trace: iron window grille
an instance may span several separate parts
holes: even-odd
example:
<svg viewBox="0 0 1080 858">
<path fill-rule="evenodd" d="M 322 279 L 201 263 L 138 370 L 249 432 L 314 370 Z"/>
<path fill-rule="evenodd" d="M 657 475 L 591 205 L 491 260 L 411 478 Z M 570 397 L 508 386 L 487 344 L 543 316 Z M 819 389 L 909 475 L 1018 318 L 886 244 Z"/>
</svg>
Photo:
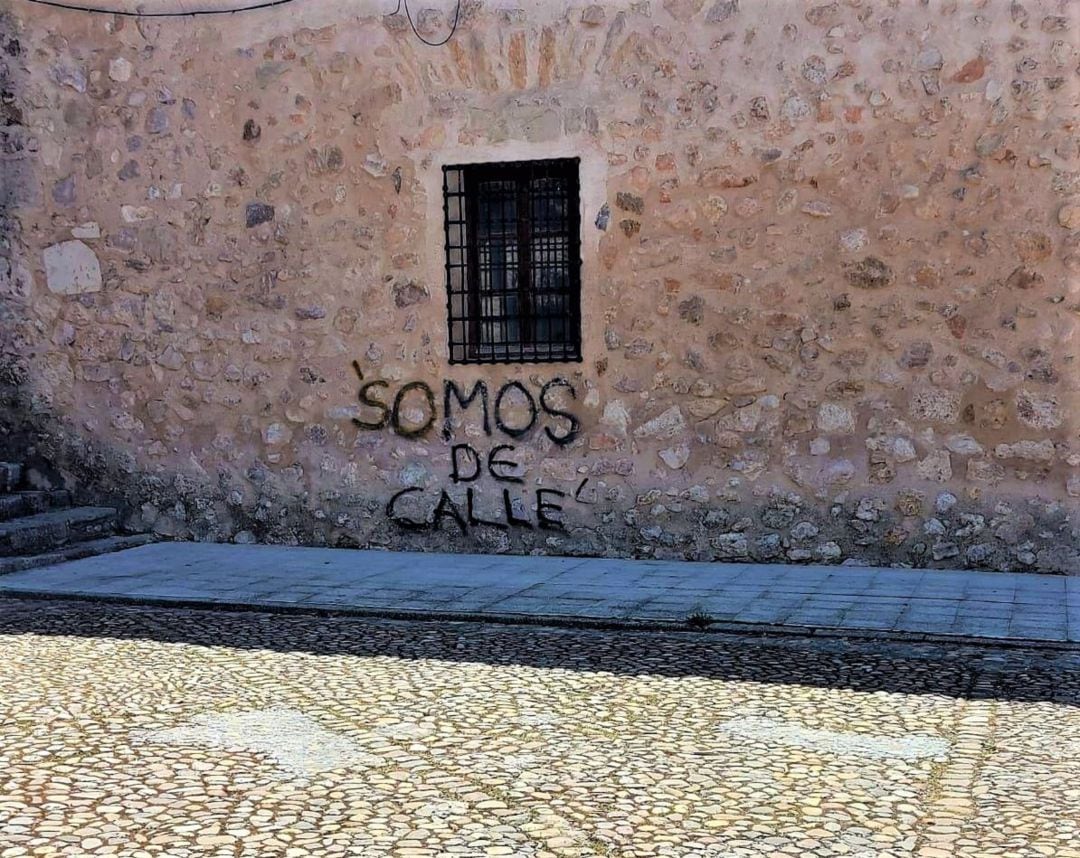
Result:
<svg viewBox="0 0 1080 858">
<path fill-rule="evenodd" d="M 443 170 L 450 363 L 560 362 L 581 360 L 580 319 L 580 266 L 579 159 L 563 159 L 445 166 Z"/>
</svg>

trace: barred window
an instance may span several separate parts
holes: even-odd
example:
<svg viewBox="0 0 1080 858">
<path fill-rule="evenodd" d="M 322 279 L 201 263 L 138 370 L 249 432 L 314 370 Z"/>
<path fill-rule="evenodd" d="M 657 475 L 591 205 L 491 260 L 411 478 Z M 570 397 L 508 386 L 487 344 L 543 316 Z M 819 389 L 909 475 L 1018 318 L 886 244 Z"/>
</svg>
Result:
<svg viewBox="0 0 1080 858">
<path fill-rule="evenodd" d="M 580 361 L 580 232 L 578 159 L 567 159 L 447 166 L 443 168 L 450 363 L 491 363 Z"/>
</svg>

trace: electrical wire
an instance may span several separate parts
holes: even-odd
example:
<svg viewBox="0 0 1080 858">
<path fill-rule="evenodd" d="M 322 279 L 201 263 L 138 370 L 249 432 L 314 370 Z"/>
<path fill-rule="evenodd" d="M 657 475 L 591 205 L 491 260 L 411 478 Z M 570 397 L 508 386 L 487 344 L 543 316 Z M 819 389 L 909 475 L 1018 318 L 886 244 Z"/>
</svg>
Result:
<svg viewBox="0 0 1080 858">
<path fill-rule="evenodd" d="M 408 0 L 398 0 L 398 4 L 392 15 L 398 14 L 404 6 L 405 15 L 416 38 L 424 44 L 433 47 L 438 47 L 447 44 L 454 35 L 458 27 L 461 7 L 461 0 L 457 0 L 455 11 L 454 19 L 450 30 L 446 37 L 439 41 L 430 41 L 420 34 L 412 18 L 408 5 Z"/>
<path fill-rule="evenodd" d="M 66 10 L 138 18 L 175 18 L 231 14 L 280 6 L 293 2 L 293 0 L 269 0 L 251 5 L 225 9 L 207 9 L 187 11 L 145 12 L 97 7 L 66 3 L 59 0 L 26 0 L 33 4 Z M 460 20 L 461 0 L 457 0 L 454 18 L 450 32 L 441 41 L 430 41 L 420 34 L 413 20 L 406 0 L 398 0 L 398 4 L 392 14 L 398 14 L 404 6 L 405 15 L 414 34 L 423 44 L 434 47 L 445 45 L 455 34 Z"/>
<path fill-rule="evenodd" d="M 251 5 L 225 9 L 204 9 L 179 12 L 175 11 L 161 12 L 144 12 L 69 4 L 58 0 L 26 0 L 31 3 L 65 10 L 115 15 L 123 17 L 144 18 L 169 18 L 192 17 L 207 15 L 219 15 L 250 11 L 284 5 L 293 2 L 293 0 L 269 0 Z"/>
</svg>

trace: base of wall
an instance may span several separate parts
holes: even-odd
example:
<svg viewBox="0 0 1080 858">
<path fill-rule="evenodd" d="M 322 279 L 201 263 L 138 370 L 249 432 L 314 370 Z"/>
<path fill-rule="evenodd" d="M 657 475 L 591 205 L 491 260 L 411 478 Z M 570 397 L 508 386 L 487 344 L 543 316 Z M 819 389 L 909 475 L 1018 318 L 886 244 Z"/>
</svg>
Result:
<svg viewBox="0 0 1080 858">
<path fill-rule="evenodd" d="M 15 388 L 8 388 L 0 420 L 0 459 L 18 449 L 27 465 L 28 478 L 40 488 L 69 489 L 78 502 L 117 507 L 125 530 L 198 541 L 402 550 L 671 559 L 701 561 L 813 563 L 967 569 L 1080 575 L 1080 540 L 1064 503 L 1035 497 L 961 498 L 947 491 L 846 492 L 829 504 L 780 488 L 760 498 L 714 498 L 647 491 L 626 507 L 585 505 L 565 514 L 566 528 L 538 528 L 534 509 L 521 515 L 531 523 L 508 529 L 469 522 L 464 500 L 454 497 L 463 526 L 447 512 L 421 529 L 401 527 L 386 518 L 386 501 L 370 492 L 326 491 L 316 498 L 300 490 L 288 491 L 277 473 L 253 467 L 244 486 L 224 473 L 215 481 L 208 476 L 140 470 L 131 456 L 84 437 L 75 428 L 24 401 Z M 582 525 L 584 515 L 596 524 Z"/>
</svg>

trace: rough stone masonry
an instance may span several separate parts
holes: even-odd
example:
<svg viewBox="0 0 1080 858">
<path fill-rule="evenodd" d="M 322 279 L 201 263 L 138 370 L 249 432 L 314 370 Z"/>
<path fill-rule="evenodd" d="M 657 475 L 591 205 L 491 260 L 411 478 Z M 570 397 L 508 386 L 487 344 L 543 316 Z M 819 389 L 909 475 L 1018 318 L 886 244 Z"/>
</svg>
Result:
<svg viewBox="0 0 1080 858">
<path fill-rule="evenodd" d="M 189 539 L 743 560 L 892 563 L 1074 573 L 1080 570 L 1080 335 L 1080 6 L 1069 0 L 902 2 L 898 0 L 648 0 L 585 5 L 464 1 L 458 30 L 443 48 L 421 44 L 389 2 L 315 0 L 227 17 L 153 20 L 50 10 L 10 0 L 0 23 L 3 439 L 5 455 L 30 457 L 35 480 L 64 483 L 87 498 L 124 504 L 130 525 Z M 583 362 L 451 367 L 448 358 L 441 185 L 442 165 L 546 157 L 581 158 Z M 450 29 L 453 5 L 413 9 L 421 34 L 438 41 Z"/>
</svg>

